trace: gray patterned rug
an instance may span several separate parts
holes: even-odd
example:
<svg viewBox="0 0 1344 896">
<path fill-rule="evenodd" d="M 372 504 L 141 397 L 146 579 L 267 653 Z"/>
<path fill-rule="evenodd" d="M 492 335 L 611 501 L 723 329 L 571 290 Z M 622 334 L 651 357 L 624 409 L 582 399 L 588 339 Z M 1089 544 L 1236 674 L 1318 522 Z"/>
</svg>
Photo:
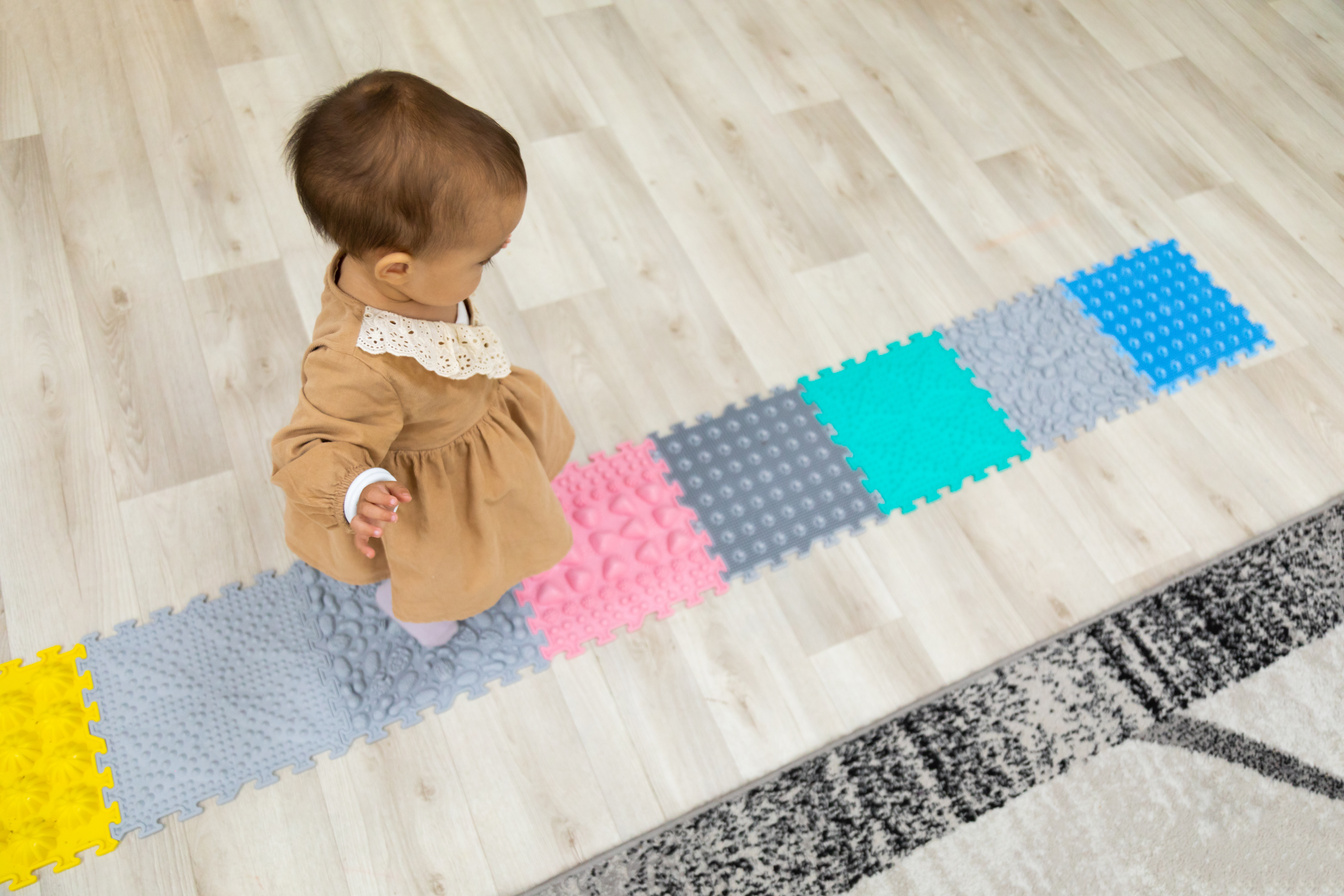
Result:
<svg viewBox="0 0 1344 896">
<path fill-rule="evenodd" d="M 656 894 L 1137 893 L 1344 893 L 1344 588 L 1344 501 L 1338 501 L 1129 604 L 901 712 L 722 800 L 599 857 L 531 891 L 539 896 L 602 896 Z"/>
</svg>

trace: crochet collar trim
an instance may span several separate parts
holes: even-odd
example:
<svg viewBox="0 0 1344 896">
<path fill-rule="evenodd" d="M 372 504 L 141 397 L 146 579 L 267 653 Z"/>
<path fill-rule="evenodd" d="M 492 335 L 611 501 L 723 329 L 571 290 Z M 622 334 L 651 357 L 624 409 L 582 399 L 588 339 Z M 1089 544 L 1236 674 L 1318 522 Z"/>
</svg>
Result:
<svg viewBox="0 0 1344 896">
<path fill-rule="evenodd" d="M 493 378 L 502 378 L 509 375 L 511 368 L 498 337 L 492 329 L 480 322 L 476 309 L 468 302 L 470 324 L 464 324 L 411 318 L 366 305 L 356 345 L 364 352 L 414 358 L 426 370 L 449 379 L 465 379 L 478 374 Z"/>
</svg>

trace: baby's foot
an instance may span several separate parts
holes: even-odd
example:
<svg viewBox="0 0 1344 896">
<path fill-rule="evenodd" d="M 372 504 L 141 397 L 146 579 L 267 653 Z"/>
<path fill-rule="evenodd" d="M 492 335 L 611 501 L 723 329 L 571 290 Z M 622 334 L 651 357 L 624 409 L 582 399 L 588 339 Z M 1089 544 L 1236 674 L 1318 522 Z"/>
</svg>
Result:
<svg viewBox="0 0 1344 896">
<path fill-rule="evenodd" d="M 391 585 L 388 579 L 379 584 L 375 592 L 375 601 L 380 610 L 390 617 L 419 643 L 426 648 L 434 648 L 446 644 L 458 631 L 458 621 L 450 620 L 422 623 L 402 622 L 392 613 Z"/>
</svg>

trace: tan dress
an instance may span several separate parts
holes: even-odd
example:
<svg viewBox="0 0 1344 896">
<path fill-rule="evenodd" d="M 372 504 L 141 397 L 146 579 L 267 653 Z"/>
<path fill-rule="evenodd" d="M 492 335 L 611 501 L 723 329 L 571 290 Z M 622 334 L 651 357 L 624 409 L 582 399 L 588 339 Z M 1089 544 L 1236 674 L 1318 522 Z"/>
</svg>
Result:
<svg viewBox="0 0 1344 896">
<path fill-rule="evenodd" d="M 469 301 L 470 325 L 411 320 L 368 307 L 335 285 L 341 254 L 329 265 L 320 313 L 303 362 L 301 395 L 291 422 L 272 441 L 273 482 L 286 493 L 286 542 L 299 557 L 337 580 L 359 585 L 391 578 L 394 615 L 406 622 L 463 619 L 491 607 L 512 585 L 561 561 L 571 545 L 571 531 L 549 482 L 564 467 L 574 443 L 574 431 L 551 391 L 534 372 L 509 365 L 492 331 L 481 323 Z M 359 553 L 343 511 L 347 488 L 360 472 L 382 466 L 412 493 L 413 501 L 398 508 L 398 522 L 385 524 L 383 539 L 369 541 L 377 555 L 371 560 Z"/>
</svg>

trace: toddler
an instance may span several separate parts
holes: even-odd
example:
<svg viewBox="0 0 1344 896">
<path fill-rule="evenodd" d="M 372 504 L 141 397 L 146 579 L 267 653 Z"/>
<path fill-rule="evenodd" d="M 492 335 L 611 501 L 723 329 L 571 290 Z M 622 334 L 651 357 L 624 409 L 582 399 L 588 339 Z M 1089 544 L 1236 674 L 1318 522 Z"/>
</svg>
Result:
<svg viewBox="0 0 1344 896">
<path fill-rule="evenodd" d="M 549 483 L 568 460 L 575 439 L 572 428 L 549 388 L 531 371 L 511 366 L 502 347 L 469 298 L 492 256 L 505 247 L 524 210 L 527 178 L 517 142 L 498 123 L 417 76 L 374 70 L 312 103 L 292 130 L 286 154 L 302 206 L 315 228 L 340 247 L 327 269 L 319 316 L 302 363 L 301 393 L 292 421 L 272 439 L 273 482 L 284 491 L 286 542 L 300 558 L 338 580 L 353 584 L 378 583 L 377 604 L 426 647 L 447 643 L 461 620 L 491 607 L 514 584 L 559 562 L 571 546 L 571 531 Z"/>
</svg>

